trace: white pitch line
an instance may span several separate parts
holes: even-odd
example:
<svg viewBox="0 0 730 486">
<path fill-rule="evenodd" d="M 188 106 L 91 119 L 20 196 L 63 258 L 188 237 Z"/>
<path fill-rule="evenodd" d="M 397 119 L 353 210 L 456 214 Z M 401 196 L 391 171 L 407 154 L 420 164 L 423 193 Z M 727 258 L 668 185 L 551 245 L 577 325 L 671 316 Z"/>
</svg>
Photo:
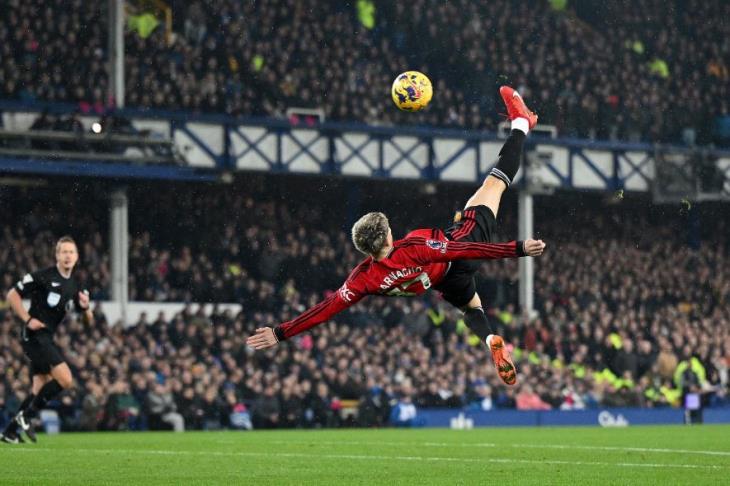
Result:
<svg viewBox="0 0 730 486">
<path fill-rule="evenodd" d="M 637 452 L 664 453 L 695 454 L 700 455 L 723 456 L 730 456 L 730 451 L 697 450 L 687 449 L 657 448 L 628 447 L 614 446 L 593 446 L 546 444 L 542 445 L 538 444 L 512 444 L 511 447 L 538 448 L 561 449 L 601 450 L 606 451 Z"/>
<path fill-rule="evenodd" d="M 504 447 L 521 448 L 548 449 L 585 450 L 594 450 L 628 452 L 667 453 L 719 456 L 730 456 L 730 451 L 701 450 L 685 449 L 608 446 L 591 446 L 556 444 L 508 444 L 486 443 L 461 443 L 439 442 L 387 442 L 365 441 L 300 441 L 296 442 L 288 441 L 272 441 L 273 444 L 286 445 L 296 444 L 307 445 L 314 445 L 318 444 L 327 445 L 375 445 L 400 447 L 409 446 L 442 447 L 456 447 L 467 448 L 471 447 L 488 448 Z"/>
<path fill-rule="evenodd" d="M 182 450 L 157 450 L 101 449 L 62 449 L 27 447 L 9 448 L 6 451 L 41 452 L 51 452 L 56 454 L 80 452 L 82 453 L 119 454 L 161 455 L 172 456 L 186 455 L 191 456 L 255 457 L 279 457 L 317 459 L 342 459 L 365 460 L 377 460 L 381 461 L 390 460 L 428 462 L 481 463 L 530 464 L 540 464 L 619 467 L 654 468 L 703 469 L 730 469 L 730 466 L 681 464 L 609 462 L 591 461 L 545 460 L 536 460 L 505 458 L 463 458 L 428 456 L 405 456 L 353 454 L 316 454 L 277 452 L 273 453 L 261 452 L 190 451 Z"/>
</svg>

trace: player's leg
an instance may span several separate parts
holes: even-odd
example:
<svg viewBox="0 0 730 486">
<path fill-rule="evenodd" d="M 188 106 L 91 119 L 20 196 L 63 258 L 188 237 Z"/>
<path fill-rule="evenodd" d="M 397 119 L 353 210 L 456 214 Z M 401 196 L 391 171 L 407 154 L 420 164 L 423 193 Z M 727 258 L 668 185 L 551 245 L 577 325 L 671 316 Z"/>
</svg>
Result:
<svg viewBox="0 0 730 486">
<path fill-rule="evenodd" d="M 53 378 L 59 385 L 61 389 L 70 389 L 73 385 L 73 376 L 69 367 L 65 361 L 59 364 L 51 369 L 51 375 Z"/>
<path fill-rule="evenodd" d="M 31 361 L 30 366 L 30 372 L 32 377 L 31 392 L 25 397 L 16 413 L 4 429 L 0 440 L 4 442 L 15 444 L 20 442 L 24 442 L 18 432 L 18 428 L 23 429 L 27 435 L 35 437 L 32 429 L 26 416 L 29 408 L 44 385 L 52 379 L 49 366 L 45 361 L 45 357 L 39 355 L 40 348 L 33 343 L 23 347 Z"/>
<path fill-rule="evenodd" d="M 482 205 L 487 206 L 496 218 L 503 192 L 509 187 L 519 169 L 522 156 L 524 141 L 528 132 L 537 123 L 537 116 L 528 109 L 519 94 L 511 88 L 504 86 L 500 88 L 500 93 L 507 108 L 509 117 L 511 121 L 511 133 L 499 153 L 499 159 L 496 165 L 490 172 L 482 185 L 467 202 L 465 208 Z"/>
<path fill-rule="evenodd" d="M 73 383 L 71 371 L 68 365 L 63 361 L 50 368 L 50 374 L 38 380 L 39 388 L 33 400 L 27 410 L 26 416 L 31 419 L 39 411 L 52 399 L 62 391 L 71 387 Z"/>
<path fill-rule="evenodd" d="M 27 409 L 27 408 L 35 397 L 33 390 L 31 393 L 28 393 L 20 405 L 17 411 L 10 421 L 6 425 L 0 438 L 0 441 L 11 444 L 17 444 L 25 441 L 18 433 L 18 423 L 16 420 L 17 416 Z"/>
<path fill-rule="evenodd" d="M 483 310 L 481 300 L 477 292 L 475 292 L 472 298 L 463 310 L 465 322 L 469 328 L 479 336 L 481 340 L 485 342 L 490 349 L 493 360 L 499 376 L 505 384 L 512 385 L 516 384 L 516 369 L 512 360 L 509 352 L 505 347 L 503 338 L 501 336 L 494 334 Z"/>
<path fill-rule="evenodd" d="M 32 366 L 36 368 L 33 380 L 33 389 L 35 396 L 26 409 L 21 411 L 16 415 L 15 420 L 29 438 L 35 443 L 36 437 L 31 421 L 46 404 L 63 390 L 71 387 L 73 383 L 71 371 L 60 350 L 55 344 L 50 336 L 42 335 L 36 339 L 37 343 L 31 356 Z"/>
<path fill-rule="evenodd" d="M 475 292 L 471 299 L 461 310 L 464 314 L 464 321 L 471 331 L 478 336 L 481 340 L 485 342 L 488 336 L 494 333 L 483 310 L 482 304 L 479 295 Z"/>
<path fill-rule="evenodd" d="M 43 386 L 53 379 L 51 373 L 46 373 L 42 374 L 34 374 L 32 380 L 32 392 L 31 396 L 35 397 L 39 393 Z"/>
<path fill-rule="evenodd" d="M 14 418 L 13 422 L 16 427 L 16 433 L 18 428 L 22 429 L 28 438 L 33 442 L 37 440 L 34 428 L 30 420 L 36 415 L 37 411 L 34 407 L 38 404 L 39 397 L 43 392 L 44 388 L 54 380 L 50 373 L 34 373 L 32 380 L 32 392 L 24 401 L 20 409 Z"/>
</svg>

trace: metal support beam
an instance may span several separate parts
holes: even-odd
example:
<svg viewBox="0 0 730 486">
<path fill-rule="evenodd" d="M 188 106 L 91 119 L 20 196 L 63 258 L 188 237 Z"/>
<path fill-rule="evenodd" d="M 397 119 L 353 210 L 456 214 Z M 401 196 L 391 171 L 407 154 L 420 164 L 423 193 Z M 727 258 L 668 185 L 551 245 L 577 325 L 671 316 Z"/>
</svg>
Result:
<svg viewBox="0 0 730 486">
<path fill-rule="evenodd" d="M 109 58 L 109 87 L 108 98 L 113 101 L 116 108 L 123 108 L 125 103 L 124 97 L 125 87 L 124 64 L 124 0 L 108 0 L 109 20 L 108 52 Z"/>
<path fill-rule="evenodd" d="M 519 258 L 519 303 L 521 308 L 529 314 L 532 314 L 534 309 L 534 258 Z M 519 240 L 525 240 L 533 237 L 534 224 L 533 215 L 533 194 L 526 189 L 521 189 L 519 194 L 518 203 L 519 223 L 518 234 Z"/>
<path fill-rule="evenodd" d="M 111 252 L 111 297 L 120 307 L 123 324 L 127 325 L 128 289 L 128 201 L 125 189 L 116 189 L 111 196 L 110 240 Z"/>
</svg>

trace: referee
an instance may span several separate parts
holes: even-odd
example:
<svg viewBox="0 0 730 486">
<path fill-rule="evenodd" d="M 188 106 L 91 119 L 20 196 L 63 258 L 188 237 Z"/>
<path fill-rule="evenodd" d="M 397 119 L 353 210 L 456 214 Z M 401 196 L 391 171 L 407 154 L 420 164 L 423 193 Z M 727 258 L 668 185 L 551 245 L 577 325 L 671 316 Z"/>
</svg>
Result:
<svg viewBox="0 0 730 486">
<path fill-rule="evenodd" d="M 32 380 L 32 391 L 21 404 L 20 409 L 4 430 L 1 440 L 7 443 L 16 444 L 23 441 L 19 434 L 21 428 L 32 442 L 36 442 L 36 436 L 30 421 L 49 401 L 63 390 L 72 387 L 72 376 L 71 371 L 60 350 L 52 338 L 56 328 L 63 320 L 68 312 L 76 311 L 83 312 L 88 324 L 93 322 L 88 293 L 71 275 L 79 257 L 75 241 L 69 235 L 58 239 L 55 250 L 56 262 L 55 266 L 25 275 L 7 294 L 7 301 L 14 312 L 24 323 L 21 330 L 21 339 L 24 352 L 30 361 Z M 22 301 L 23 297 L 31 300 L 30 309 L 26 310 Z"/>
</svg>

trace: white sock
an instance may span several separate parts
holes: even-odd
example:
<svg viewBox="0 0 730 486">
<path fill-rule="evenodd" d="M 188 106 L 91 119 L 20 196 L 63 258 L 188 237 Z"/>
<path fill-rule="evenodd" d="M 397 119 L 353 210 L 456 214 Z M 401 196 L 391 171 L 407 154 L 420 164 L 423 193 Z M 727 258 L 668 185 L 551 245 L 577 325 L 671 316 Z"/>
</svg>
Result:
<svg viewBox="0 0 730 486">
<path fill-rule="evenodd" d="M 519 117 L 511 121 L 511 130 L 519 130 L 526 134 L 529 132 L 529 121 L 525 118 Z"/>
</svg>

